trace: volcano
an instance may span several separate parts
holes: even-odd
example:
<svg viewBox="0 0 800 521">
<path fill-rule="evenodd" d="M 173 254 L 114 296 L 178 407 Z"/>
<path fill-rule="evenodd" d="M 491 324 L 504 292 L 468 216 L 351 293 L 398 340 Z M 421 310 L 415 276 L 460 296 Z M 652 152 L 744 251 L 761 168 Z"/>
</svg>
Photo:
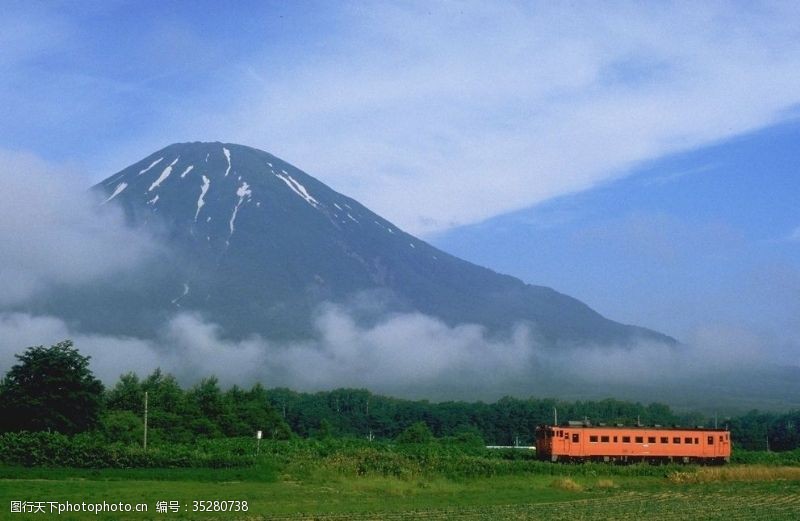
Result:
<svg viewBox="0 0 800 521">
<path fill-rule="evenodd" d="M 578 300 L 546 287 L 529 284 L 455 257 L 406 232 L 353 199 L 335 191 L 294 166 L 266 152 L 237 144 L 195 142 L 169 145 L 93 186 L 102 204 L 121 206 L 131 226 L 147 228 L 166 245 L 158 263 L 124 277 L 50 298 L 42 311 L 57 313 L 95 332 L 151 337 L 160 324 L 179 311 L 195 312 L 219 325 L 226 337 L 242 339 L 252 335 L 278 339 L 312 338 L 315 312 L 328 303 L 347 305 L 361 320 L 368 321 L 387 313 L 414 312 L 436 317 L 449 324 L 478 324 L 494 335 L 509 334 L 517 324 L 525 324 L 547 345 L 584 344 L 631 344 L 639 339 L 674 344 L 676 340 L 657 332 L 608 320 Z"/>
</svg>

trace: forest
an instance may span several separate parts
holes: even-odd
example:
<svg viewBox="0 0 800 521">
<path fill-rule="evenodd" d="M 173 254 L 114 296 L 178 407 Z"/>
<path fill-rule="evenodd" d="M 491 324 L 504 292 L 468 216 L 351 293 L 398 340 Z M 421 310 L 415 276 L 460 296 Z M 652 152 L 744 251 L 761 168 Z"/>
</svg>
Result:
<svg viewBox="0 0 800 521">
<path fill-rule="evenodd" d="M 267 389 L 259 383 L 247 388 L 235 386 L 223 389 L 215 377 L 208 377 L 185 389 L 173 376 L 158 370 L 144 377 L 126 372 L 108 389 L 91 372 L 89 357 L 82 356 L 69 340 L 49 347 L 31 347 L 22 354 L 0 383 L 0 430 L 5 433 L 30 432 L 53 432 L 69 436 L 89 432 L 94 438 L 109 443 L 138 445 L 144 442 L 145 393 L 147 397 L 147 437 L 151 446 L 194 443 L 221 438 L 254 438 L 257 430 L 270 440 L 307 439 L 352 439 L 384 441 L 395 440 L 421 426 L 434 439 L 460 439 L 487 445 L 532 446 L 535 426 L 553 422 L 556 412 L 560 421 L 587 420 L 593 423 L 643 425 L 729 427 L 736 448 L 749 450 L 788 451 L 800 447 L 800 410 L 781 413 L 752 411 L 744 415 L 715 419 L 696 412 L 679 412 L 662 403 L 643 404 L 611 399 L 579 401 L 564 401 L 553 398 L 527 398 L 505 397 L 493 403 L 476 402 L 408 400 L 378 395 L 364 389 L 340 389 L 311 393 L 299 392 L 284 388 Z"/>
</svg>

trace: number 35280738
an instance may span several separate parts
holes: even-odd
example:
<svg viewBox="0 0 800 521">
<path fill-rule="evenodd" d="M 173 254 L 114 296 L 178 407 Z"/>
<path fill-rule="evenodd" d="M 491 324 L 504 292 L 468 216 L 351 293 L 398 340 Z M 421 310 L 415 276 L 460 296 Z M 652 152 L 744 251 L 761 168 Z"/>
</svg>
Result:
<svg viewBox="0 0 800 521">
<path fill-rule="evenodd" d="M 249 508 L 247 501 L 231 500 L 196 500 L 192 502 L 192 512 L 247 512 Z"/>
</svg>

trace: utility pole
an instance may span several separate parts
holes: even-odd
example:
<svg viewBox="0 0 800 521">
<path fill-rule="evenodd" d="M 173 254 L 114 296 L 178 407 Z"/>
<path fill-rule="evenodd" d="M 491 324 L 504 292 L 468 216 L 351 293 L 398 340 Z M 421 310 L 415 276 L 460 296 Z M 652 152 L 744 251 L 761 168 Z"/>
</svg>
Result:
<svg viewBox="0 0 800 521">
<path fill-rule="evenodd" d="M 554 416 L 554 426 L 558 426 L 558 422 L 557 409 L 556 407 L 553 408 Z"/>
<path fill-rule="evenodd" d="M 366 423 L 368 430 L 368 434 L 367 438 L 369 442 L 373 442 L 373 435 L 371 427 L 370 429 L 369 408 L 369 397 L 367 397 L 366 404 L 366 408 L 365 413 Z"/>
<path fill-rule="evenodd" d="M 143 448 L 145 452 L 147 449 L 147 441 L 148 419 L 148 393 L 149 392 L 145 391 L 144 402 L 144 427 L 143 444 Z"/>
</svg>

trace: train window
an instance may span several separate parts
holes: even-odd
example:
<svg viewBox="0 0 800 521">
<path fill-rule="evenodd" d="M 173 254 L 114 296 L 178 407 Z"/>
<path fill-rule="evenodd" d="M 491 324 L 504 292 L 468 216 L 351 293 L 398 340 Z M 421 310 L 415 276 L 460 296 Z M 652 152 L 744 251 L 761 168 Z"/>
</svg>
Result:
<svg viewBox="0 0 800 521">
<path fill-rule="evenodd" d="M 685 441 L 686 444 L 692 444 L 692 438 L 690 437 L 685 437 L 684 441 Z"/>
<path fill-rule="evenodd" d="M 721 435 L 720 434 L 719 439 L 720 443 L 724 442 L 723 441 L 723 436 Z"/>
<path fill-rule="evenodd" d="M 681 441 L 680 437 L 673 437 L 673 443 L 676 444 L 680 444 L 681 442 Z"/>
<path fill-rule="evenodd" d="M 713 445 L 714 443 L 714 437 L 712 436 L 708 436 L 708 445 Z"/>
<path fill-rule="evenodd" d="M 622 439 L 622 443 L 630 443 L 630 437 L 628 436 L 623 436 Z"/>
<path fill-rule="evenodd" d="M 694 440 L 694 444 L 699 444 L 699 438 L 695 437 Z"/>
<path fill-rule="evenodd" d="M 606 443 L 610 442 L 609 441 L 609 436 L 601 436 L 601 442 Z"/>
<path fill-rule="evenodd" d="M 660 443 L 664 444 L 668 444 L 669 442 L 669 438 L 667 437 L 661 437 L 660 439 Z"/>
<path fill-rule="evenodd" d="M 639 436 L 635 437 L 635 442 L 638 443 L 642 443 L 644 442 L 644 438 L 642 436 Z"/>
<path fill-rule="evenodd" d="M 590 436 L 590 442 L 595 443 L 599 442 L 598 441 L 598 436 Z"/>
<path fill-rule="evenodd" d="M 648 437 L 648 443 L 656 443 L 656 437 Z"/>
<path fill-rule="evenodd" d="M 579 442 L 579 434 L 575 433 L 573 433 L 572 436 L 572 442 L 576 442 L 575 443 Z"/>
<path fill-rule="evenodd" d="M 613 437 L 613 442 L 616 443 L 618 442 L 618 437 L 616 436 Z"/>
</svg>

